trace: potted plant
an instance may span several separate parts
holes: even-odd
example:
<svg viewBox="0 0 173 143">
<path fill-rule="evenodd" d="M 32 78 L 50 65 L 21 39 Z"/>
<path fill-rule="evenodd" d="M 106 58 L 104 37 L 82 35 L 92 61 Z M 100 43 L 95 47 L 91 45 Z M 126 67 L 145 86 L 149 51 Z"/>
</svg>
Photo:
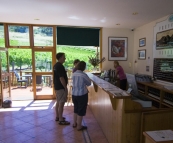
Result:
<svg viewBox="0 0 173 143">
<path fill-rule="evenodd" d="M 89 62 L 94 68 L 92 69 L 96 70 L 97 66 L 101 63 L 105 61 L 105 57 L 104 56 L 101 60 L 99 57 L 99 53 L 98 52 L 93 56 L 89 56 L 88 59 L 89 57 Z"/>
</svg>

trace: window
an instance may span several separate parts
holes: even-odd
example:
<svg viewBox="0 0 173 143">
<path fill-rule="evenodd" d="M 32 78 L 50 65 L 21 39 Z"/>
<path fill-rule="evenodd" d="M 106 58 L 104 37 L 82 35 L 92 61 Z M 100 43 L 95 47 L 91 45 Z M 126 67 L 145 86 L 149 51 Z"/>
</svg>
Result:
<svg viewBox="0 0 173 143">
<path fill-rule="evenodd" d="M 52 52 L 35 52 L 35 64 L 36 72 L 51 72 L 52 70 Z"/>
<path fill-rule="evenodd" d="M 87 65 L 86 68 L 86 70 L 92 70 L 93 68 L 93 67 L 89 62 L 88 56 L 94 56 L 94 55 L 101 50 L 99 50 L 100 48 L 97 49 L 97 47 L 89 46 L 69 46 L 61 45 L 57 45 L 57 53 L 60 52 L 64 52 L 66 56 L 66 60 L 64 64 L 65 68 L 71 70 L 73 67 L 73 62 L 75 59 L 79 59 L 81 61 L 85 61 Z"/>
<path fill-rule="evenodd" d="M 53 27 L 41 27 L 35 26 L 33 27 L 34 39 L 34 46 L 44 46 L 42 47 L 47 46 L 51 46 L 52 48 L 53 44 Z"/>
<path fill-rule="evenodd" d="M 7 51 L 9 51 L 9 62 L 10 70 L 22 70 L 22 72 L 27 71 L 32 71 L 32 58 L 31 49 L 17 49 L 11 48 Z"/>
<path fill-rule="evenodd" d="M 8 26 L 9 36 L 9 45 L 12 46 L 30 46 L 29 33 L 29 26 L 20 26 L 10 25 Z"/>
<path fill-rule="evenodd" d="M 5 47 L 4 33 L 4 26 L 2 25 L 0 25 L 0 47 Z"/>
</svg>

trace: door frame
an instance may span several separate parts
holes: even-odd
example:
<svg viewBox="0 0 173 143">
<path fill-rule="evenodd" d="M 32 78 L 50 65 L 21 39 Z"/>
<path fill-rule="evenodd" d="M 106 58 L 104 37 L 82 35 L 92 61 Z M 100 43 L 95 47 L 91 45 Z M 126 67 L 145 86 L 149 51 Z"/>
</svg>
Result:
<svg viewBox="0 0 173 143">
<path fill-rule="evenodd" d="M 3 88 L 3 83 L 2 78 L 4 77 L 8 77 L 9 82 L 8 80 L 9 95 L 9 99 L 11 96 L 11 75 L 9 71 L 9 60 L 8 49 L 6 48 L 0 48 L 0 53 L 3 52 L 5 52 L 7 57 L 7 66 L 6 64 L 7 68 L 7 72 L 3 74 L 2 71 L 2 65 L 0 60 L 0 73 L 1 85 L 0 89 L 1 87 L 1 93 L 0 97 L 1 103 L 0 105 L 1 107 L 4 99 Z M 1 58 L 1 54 L 0 56 Z"/>
<path fill-rule="evenodd" d="M 35 61 L 35 52 L 50 52 L 52 53 L 52 68 L 53 66 L 54 64 L 53 60 L 55 57 L 54 50 L 53 48 L 47 49 L 49 48 L 43 49 L 45 48 L 33 48 L 32 51 L 32 67 L 33 71 L 32 76 L 33 84 L 32 84 L 34 100 L 39 99 L 55 99 L 54 89 L 53 88 L 53 84 L 52 87 L 52 93 L 54 94 L 50 95 L 36 95 L 36 76 L 41 75 L 52 75 L 53 77 L 53 67 L 52 69 L 52 72 L 36 72 Z"/>
</svg>

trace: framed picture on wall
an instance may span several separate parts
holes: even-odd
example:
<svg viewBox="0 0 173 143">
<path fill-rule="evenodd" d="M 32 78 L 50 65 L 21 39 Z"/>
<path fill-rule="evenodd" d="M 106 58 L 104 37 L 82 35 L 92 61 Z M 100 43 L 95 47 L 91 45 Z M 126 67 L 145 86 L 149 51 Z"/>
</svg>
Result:
<svg viewBox="0 0 173 143">
<path fill-rule="evenodd" d="M 147 46 L 146 45 L 146 38 L 143 38 L 139 39 L 139 47 Z"/>
<path fill-rule="evenodd" d="M 159 31 L 156 35 L 156 50 L 163 49 L 172 49 L 173 47 L 173 29 L 171 29 L 166 31 L 160 32 Z"/>
<path fill-rule="evenodd" d="M 138 50 L 138 59 L 141 60 L 145 60 L 146 58 L 146 50 Z"/>
<path fill-rule="evenodd" d="M 127 54 L 128 42 L 128 38 L 126 37 L 108 37 L 108 59 L 109 61 L 120 60 L 127 60 Z"/>
</svg>

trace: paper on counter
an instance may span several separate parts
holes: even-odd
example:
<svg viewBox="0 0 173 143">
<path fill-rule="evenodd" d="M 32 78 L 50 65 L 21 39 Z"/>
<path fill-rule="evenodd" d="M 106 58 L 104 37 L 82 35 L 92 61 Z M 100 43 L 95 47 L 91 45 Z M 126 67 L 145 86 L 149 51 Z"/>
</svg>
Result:
<svg viewBox="0 0 173 143">
<path fill-rule="evenodd" d="M 173 131 L 171 130 L 160 130 L 158 131 L 150 131 L 146 132 L 147 134 L 157 142 L 164 141 L 173 141 Z"/>
</svg>

